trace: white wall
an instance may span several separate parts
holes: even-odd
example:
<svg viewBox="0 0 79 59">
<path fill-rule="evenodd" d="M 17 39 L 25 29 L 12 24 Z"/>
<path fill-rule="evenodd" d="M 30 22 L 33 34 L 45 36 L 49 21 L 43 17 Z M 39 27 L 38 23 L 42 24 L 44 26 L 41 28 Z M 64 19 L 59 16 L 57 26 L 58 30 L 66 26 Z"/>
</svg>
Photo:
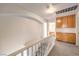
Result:
<svg viewBox="0 0 79 59">
<path fill-rule="evenodd" d="M 36 39 L 38 39 L 36 40 L 41 39 L 42 33 L 43 35 L 42 28 L 42 24 L 39 23 L 39 22 L 29 19 L 20 17 L 6 16 L 0 16 L 0 53 L 6 54 L 7 55 L 23 47 L 24 47 L 24 45 L 27 41 Z"/>
<path fill-rule="evenodd" d="M 48 28 L 48 32 L 55 32 L 55 28 L 56 26 L 55 22 L 49 22 L 48 25 L 49 25 Z"/>
<path fill-rule="evenodd" d="M 79 45 L 79 11 L 76 16 L 76 28 L 77 26 L 76 31 L 77 36 L 75 37 L 77 37 L 76 44 L 78 47 Z"/>
<path fill-rule="evenodd" d="M 56 32 L 68 33 L 76 33 L 76 28 L 58 28 L 57 27 Z"/>
<path fill-rule="evenodd" d="M 44 38 L 47 37 L 47 31 L 48 33 L 47 28 L 47 23 L 45 23 L 43 24 L 43 28 L 44 34 L 43 32 L 44 36 L 43 35 Z"/>
</svg>

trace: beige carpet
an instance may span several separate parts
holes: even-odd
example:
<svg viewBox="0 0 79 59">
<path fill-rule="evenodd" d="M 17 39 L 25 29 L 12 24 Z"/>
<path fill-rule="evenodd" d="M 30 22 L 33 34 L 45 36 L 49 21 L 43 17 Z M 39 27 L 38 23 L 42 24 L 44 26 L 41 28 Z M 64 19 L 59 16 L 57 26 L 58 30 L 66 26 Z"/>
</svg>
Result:
<svg viewBox="0 0 79 59">
<path fill-rule="evenodd" d="M 62 42 L 58 41 L 56 41 L 56 44 L 49 54 L 49 56 L 79 56 L 79 47 L 76 46 L 72 44 Z"/>
</svg>

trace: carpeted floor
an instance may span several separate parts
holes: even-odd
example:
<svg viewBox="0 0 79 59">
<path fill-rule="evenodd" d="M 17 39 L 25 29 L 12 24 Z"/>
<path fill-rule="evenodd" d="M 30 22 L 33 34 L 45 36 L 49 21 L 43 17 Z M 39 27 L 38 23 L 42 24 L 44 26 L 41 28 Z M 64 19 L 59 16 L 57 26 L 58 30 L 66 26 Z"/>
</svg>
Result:
<svg viewBox="0 0 79 59">
<path fill-rule="evenodd" d="M 58 41 L 56 41 L 56 44 L 49 54 L 49 56 L 79 56 L 79 47 L 76 46 L 72 44 L 62 42 Z"/>
</svg>

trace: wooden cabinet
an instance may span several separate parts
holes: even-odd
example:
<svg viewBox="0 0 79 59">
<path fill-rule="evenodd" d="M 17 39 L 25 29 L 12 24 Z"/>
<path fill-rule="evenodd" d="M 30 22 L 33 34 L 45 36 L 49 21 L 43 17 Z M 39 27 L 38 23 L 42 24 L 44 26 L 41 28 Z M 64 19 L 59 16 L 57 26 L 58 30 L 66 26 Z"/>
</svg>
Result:
<svg viewBox="0 0 79 59">
<path fill-rule="evenodd" d="M 57 19 L 56 17 L 56 28 L 61 28 L 63 24 L 62 18 L 63 19 L 62 17 L 58 17 Z"/>
<path fill-rule="evenodd" d="M 48 36 L 52 36 L 51 35 L 55 37 L 55 32 L 48 32 Z"/>
<path fill-rule="evenodd" d="M 62 41 L 64 38 L 63 34 L 61 32 L 57 32 L 56 35 L 56 39 L 60 41 Z"/>
<path fill-rule="evenodd" d="M 75 15 L 68 15 L 70 16 L 57 17 L 56 20 L 56 29 L 60 29 L 65 28 L 67 29 L 64 29 L 64 31 L 68 29 L 66 28 L 72 28 L 72 29 L 76 27 L 76 19 Z M 63 34 L 63 29 L 61 32 L 61 30 L 56 33 L 56 38 L 57 40 L 66 42 L 73 43 L 75 44 L 76 42 L 76 34 L 75 33 L 71 33 L 67 32 L 68 33 L 64 32 Z"/>
<path fill-rule="evenodd" d="M 57 32 L 56 34 L 56 38 L 57 40 L 67 42 L 75 44 L 76 42 L 76 34 L 74 33 L 65 33 Z"/>
<path fill-rule="evenodd" d="M 69 16 L 57 17 L 56 20 L 56 28 L 63 28 L 61 27 L 70 28 L 75 28 L 76 26 L 76 22 L 75 18 L 76 20 L 75 15 L 69 15 Z"/>
<path fill-rule="evenodd" d="M 74 33 L 68 33 L 67 36 L 67 42 L 69 42 L 75 44 L 76 42 L 76 34 Z"/>
<path fill-rule="evenodd" d="M 57 32 L 56 35 L 57 36 L 56 39 L 60 41 L 64 41 L 67 42 L 67 37 L 65 33 Z"/>
<path fill-rule="evenodd" d="M 63 24 L 62 25 L 63 29 L 65 27 L 67 27 L 67 22 L 68 18 L 69 17 L 66 16 L 62 17 Z"/>
<path fill-rule="evenodd" d="M 75 15 L 70 15 L 69 17 L 68 15 L 67 26 L 69 28 L 75 28 L 76 26 L 76 20 Z"/>
</svg>

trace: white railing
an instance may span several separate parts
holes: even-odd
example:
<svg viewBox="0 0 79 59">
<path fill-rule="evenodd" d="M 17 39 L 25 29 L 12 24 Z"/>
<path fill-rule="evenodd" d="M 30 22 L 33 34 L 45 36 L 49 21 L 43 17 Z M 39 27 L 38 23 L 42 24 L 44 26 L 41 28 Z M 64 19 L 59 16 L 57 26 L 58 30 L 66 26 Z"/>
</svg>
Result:
<svg viewBox="0 0 79 59">
<path fill-rule="evenodd" d="M 15 53 L 13 53 L 8 56 L 47 56 L 53 47 L 54 47 L 55 43 L 55 38 L 51 36 L 48 37 L 43 39 L 36 42 L 35 43 L 31 41 L 26 44 L 25 45 L 27 46 L 19 50 L 14 52 Z"/>
</svg>

